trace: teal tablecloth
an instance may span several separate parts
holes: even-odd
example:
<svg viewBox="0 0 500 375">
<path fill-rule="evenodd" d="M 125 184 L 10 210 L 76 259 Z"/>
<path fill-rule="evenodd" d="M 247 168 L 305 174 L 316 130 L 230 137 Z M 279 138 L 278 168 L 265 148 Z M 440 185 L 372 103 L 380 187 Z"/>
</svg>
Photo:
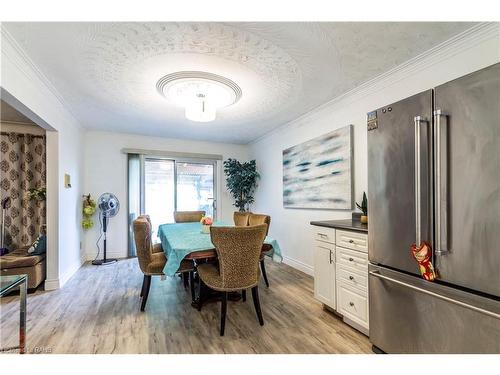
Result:
<svg viewBox="0 0 500 375">
<path fill-rule="evenodd" d="M 163 250 L 166 254 L 167 258 L 167 262 L 164 269 L 165 275 L 172 276 L 178 270 L 182 260 L 185 256 L 193 252 L 214 249 L 214 246 L 211 241 L 210 234 L 201 233 L 201 223 L 193 222 L 195 223 L 186 223 L 164 224 L 159 226 L 158 233 L 158 237 L 160 238 Z M 282 258 L 281 251 L 277 241 L 267 236 L 264 243 L 271 245 L 272 249 L 266 255 L 270 256 L 274 261 L 281 262 Z M 216 221 L 215 226 L 230 226 Z"/>
</svg>

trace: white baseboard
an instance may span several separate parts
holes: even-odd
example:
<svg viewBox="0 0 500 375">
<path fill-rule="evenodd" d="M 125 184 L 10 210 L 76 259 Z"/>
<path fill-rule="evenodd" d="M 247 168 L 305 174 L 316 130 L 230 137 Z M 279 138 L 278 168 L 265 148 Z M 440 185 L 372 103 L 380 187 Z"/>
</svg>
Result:
<svg viewBox="0 0 500 375">
<path fill-rule="evenodd" d="M 72 265 L 68 269 L 64 274 L 60 276 L 59 281 L 59 286 L 60 288 L 64 286 L 64 285 L 78 270 L 81 266 L 82 266 L 83 262 L 77 262 Z"/>
<path fill-rule="evenodd" d="M 46 279 L 44 283 L 44 290 L 46 290 L 46 291 L 59 289 L 59 284 L 60 286 L 59 279 Z"/>
<path fill-rule="evenodd" d="M 314 274 L 314 268 L 311 266 L 295 259 L 284 256 L 283 258 L 283 262 L 288 265 L 305 273 L 311 276 L 315 275 Z"/>
</svg>

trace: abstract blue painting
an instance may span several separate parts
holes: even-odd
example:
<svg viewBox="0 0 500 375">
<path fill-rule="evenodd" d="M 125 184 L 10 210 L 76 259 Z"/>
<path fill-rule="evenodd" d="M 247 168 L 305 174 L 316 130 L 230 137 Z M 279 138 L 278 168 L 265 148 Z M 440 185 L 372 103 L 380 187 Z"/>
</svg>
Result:
<svg viewBox="0 0 500 375">
<path fill-rule="evenodd" d="M 284 207 L 295 208 L 340 209 L 352 210 L 352 156 L 353 152 L 352 141 L 352 124 L 290 148 L 283 150 L 283 199 Z"/>
</svg>

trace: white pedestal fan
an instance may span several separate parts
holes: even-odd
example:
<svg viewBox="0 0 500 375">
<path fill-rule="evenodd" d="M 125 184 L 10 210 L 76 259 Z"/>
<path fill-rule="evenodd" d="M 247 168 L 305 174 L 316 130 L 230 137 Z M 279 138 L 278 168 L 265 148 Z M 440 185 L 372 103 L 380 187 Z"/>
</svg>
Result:
<svg viewBox="0 0 500 375">
<path fill-rule="evenodd" d="M 117 261 L 117 259 L 108 259 L 106 254 L 107 250 L 107 231 L 109 218 L 114 217 L 118 213 L 120 205 L 119 201 L 115 195 L 111 193 L 103 193 L 98 199 L 97 205 L 100 211 L 99 214 L 101 220 L 102 217 L 102 229 L 104 238 L 103 243 L 103 259 L 101 260 L 96 259 L 91 263 L 94 265 L 106 265 L 111 264 Z"/>
</svg>

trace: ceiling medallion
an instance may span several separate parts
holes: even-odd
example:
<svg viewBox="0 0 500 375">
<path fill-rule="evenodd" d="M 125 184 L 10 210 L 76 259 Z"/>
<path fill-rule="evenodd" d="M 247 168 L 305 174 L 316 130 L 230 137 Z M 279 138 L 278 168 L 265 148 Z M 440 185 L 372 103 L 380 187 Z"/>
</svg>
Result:
<svg viewBox="0 0 500 375">
<path fill-rule="evenodd" d="M 222 76 L 211 73 L 199 71 L 181 71 L 166 75 L 159 80 L 156 85 L 158 92 L 174 104 L 185 109 L 185 115 L 187 119 L 198 122 L 209 122 L 215 120 L 217 109 L 223 108 L 234 104 L 242 97 L 242 90 L 236 83 L 229 79 Z"/>
</svg>

